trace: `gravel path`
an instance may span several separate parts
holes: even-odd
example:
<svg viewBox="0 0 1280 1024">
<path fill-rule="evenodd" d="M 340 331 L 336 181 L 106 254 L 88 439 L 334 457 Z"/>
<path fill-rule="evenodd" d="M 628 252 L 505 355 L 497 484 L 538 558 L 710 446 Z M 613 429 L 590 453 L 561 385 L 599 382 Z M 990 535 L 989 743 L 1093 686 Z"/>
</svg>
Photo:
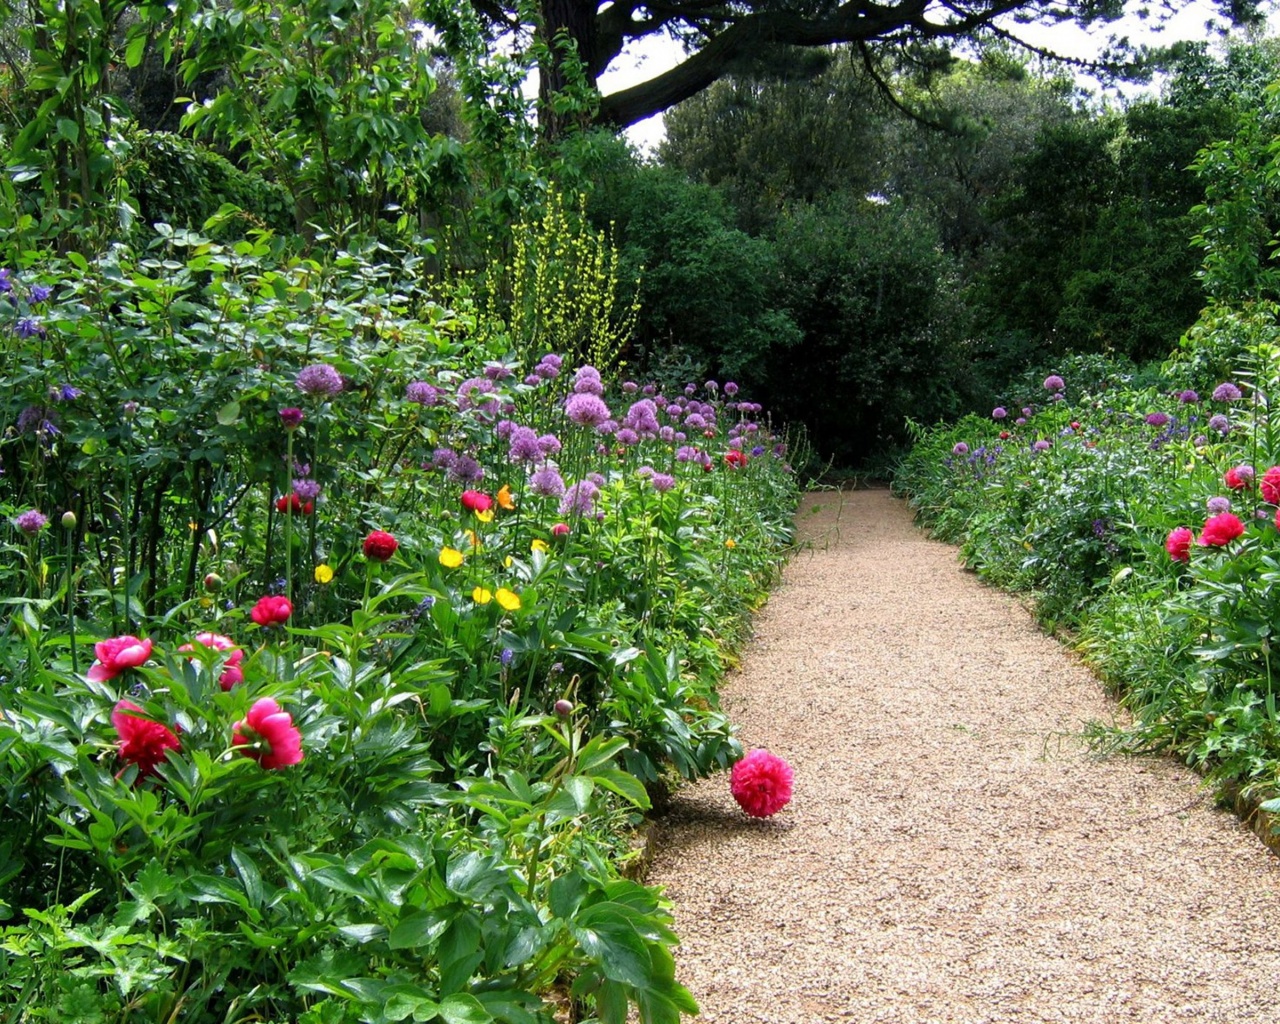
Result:
<svg viewBox="0 0 1280 1024">
<path fill-rule="evenodd" d="M 1230 814 L 1215 809 L 1190 771 L 1165 760 L 1090 757 L 1076 735 L 1085 720 L 1110 720 L 1116 710 L 1096 680 L 1038 628 L 1016 600 L 985 587 L 958 567 L 954 549 L 927 539 L 913 527 L 907 507 L 883 490 L 808 495 L 797 519 L 814 548 L 798 553 L 756 624 L 756 637 L 723 697 L 748 746 L 765 746 L 789 760 L 797 772 L 794 802 L 772 820 L 749 820 L 735 807 L 724 775 L 681 789 L 659 826 L 650 881 L 664 886 L 676 909 L 678 975 L 704 1008 L 699 1021 L 732 1024 L 1059 1022 L 1179 1021 L 1270 1024 L 1280 1018 L 1280 862 Z"/>
</svg>

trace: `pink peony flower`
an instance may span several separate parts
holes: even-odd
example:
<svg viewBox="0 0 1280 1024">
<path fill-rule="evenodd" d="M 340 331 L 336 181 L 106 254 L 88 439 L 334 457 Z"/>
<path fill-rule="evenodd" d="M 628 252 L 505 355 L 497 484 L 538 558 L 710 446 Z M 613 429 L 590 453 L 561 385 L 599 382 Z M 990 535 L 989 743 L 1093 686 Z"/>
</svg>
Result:
<svg viewBox="0 0 1280 1024">
<path fill-rule="evenodd" d="M 551 535 L 556 538 L 562 538 L 568 535 L 572 531 L 567 523 L 559 522 L 551 527 Z"/>
<path fill-rule="evenodd" d="M 1247 465 L 1241 465 L 1227 470 L 1223 477 L 1225 485 L 1233 490 L 1243 491 L 1252 483 L 1254 476 L 1254 471 L 1252 467 Z"/>
<path fill-rule="evenodd" d="M 372 561 L 381 562 L 386 562 L 393 556 L 398 547 L 398 540 L 392 535 L 384 531 L 374 530 L 369 533 L 363 542 L 363 551 L 366 558 Z"/>
<path fill-rule="evenodd" d="M 195 641 L 205 647 L 218 651 L 231 651 L 224 663 L 224 669 L 219 677 L 220 686 L 225 691 L 231 690 L 233 686 L 243 681 L 243 670 L 239 667 L 244 657 L 244 651 L 236 646 L 234 642 L 226 636 L 206 631 L 196 635 Z M 194 644 L 184 644 L 177 649 L 181 653 L 194 652 Z"/>
<path fill-rule="evenodd" d="M 151 656 L 153 642 L 149 639 L 140 639 L 130 635 L 125 635 L 101 641 L 95 644 L 95 654 L 97 659 L 87 672 L 87 678 L 92 681 L 99 682 L 113 678 L 130 668 L 142 665 Z"/>
<path fill-rule="evenodd" d="M 283 711 L 275 701 L 267 697 L 254 702 L 245 719 L 234 726 L 232 745 L 247 748 L 240 752 L 258 761 L 263 768 L 269 770 L 296 764 L 303 760 L 300 732 L 294 725 L 288 712 Z"/>
<path fill-rule="evenodd" d="M 252 620 L 260 626 L 265 627 L 283 625 L 292 614 L 293 608 L 289 599 L 283 596 L 274 596 L 268 595 L 259 599 L 250 613 Z"/>
<path fill-rule="evenodd" d="M 1226 512 L 1211 517 L 1207 519 L 1197 543 L 1201 546 L 1224 546 L 1234 539 L 1242 535 L 1246 531 L 1243 523 L 1234 513 Z"/>
<path fill-rule="evenodd" d="M 461 503 L 465 509 L 474 512 L 485 512 L 491 509 L 494 503 L 493 499 L 485 493 L 475 490 L 464 490 L 461 495 Z"/>
<path fill-rule="evenodd" d="M 793 771 L 786 761 L 763 749 L 754 749 L 733 765 L 731 776 L 731 792 L 741 808 L 749 815 L 755 817 L 768 817 L 778 812 L 790 801 L 792 794 Z"/>
<path fill-rule="evenodd" d="M 154 773 L 157 766 L 165 761 L 167 750 L 180 750 L 180 743 L 176 734 L 162 723 L 143 717 L 141 708 L 127 700 L 120 700 L 110 718 L 120 738 L 118 748 L 120 757 L 127 762 L 138 765 L 140 778 Z"/>
<path fill-rule="evenodd" d="M 1190 548 L 1193 541 L 1193 531 L 1186 527 L 1178 527 L 1170 532 L 1165 542 L 1165 547 L 1172 561 L 1189 562 L 1190 558 Z"/>
<path fill-rule="evenodd" d="M 1269 503 L 1280 505 L 1280 466 L 1273 466 L 1266 471 L 1261 481 L 1260 487 L 1263 500 Z"/>
</svg>

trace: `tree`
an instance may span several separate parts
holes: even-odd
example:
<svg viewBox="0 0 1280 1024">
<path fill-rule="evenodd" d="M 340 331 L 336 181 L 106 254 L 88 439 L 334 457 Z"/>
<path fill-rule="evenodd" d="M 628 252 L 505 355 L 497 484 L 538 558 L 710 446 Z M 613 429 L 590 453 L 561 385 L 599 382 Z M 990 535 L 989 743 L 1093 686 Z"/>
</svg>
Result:
<svg viewBox="0 0 1280 1024">
<path fill-rule="evenodd" d="M 545 131 L 554 136 L 570 125 L 553 100 L 563 88 L 585 81 L 592 86 L 629 43 L 655 35 L 666 35 L 683 43 L 689 56 L 677 66 L 642 83 L 602 97 L 591 118 L 600 123 L 624 128 L 697 94 L 725 75 L 772 62 L 785 47 L 823 47 L 841 43 L 855 44 L 874 67 L 883 48 L 898 51 L 949 45 L 978 37 L 1009 38 L 1008 18 L 1049 22 L 1075 20 L 1085 24 L 1112 21 L 1125 13 L 1126 0 L 886 0 L 632 0 L 470 0 L 475 11 L 496 32 L 512 32 L 531 26 L 543 43 L 541 120 Z M 1236 24 L 1261 21 L 1256 0 L 1213 0 L 1221 15 Z M 1189 0 L 1165 0 L 1158 6 L 1168 14 L 1186 5 Z"/>
</svg>

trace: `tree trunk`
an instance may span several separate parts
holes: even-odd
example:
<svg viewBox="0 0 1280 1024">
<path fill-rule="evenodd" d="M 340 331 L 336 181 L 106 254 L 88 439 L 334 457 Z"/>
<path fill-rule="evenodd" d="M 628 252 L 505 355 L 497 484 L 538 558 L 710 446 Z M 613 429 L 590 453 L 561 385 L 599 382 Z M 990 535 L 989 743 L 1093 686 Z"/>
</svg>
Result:
<svg viewBox="0 0 1280 1024">
<path fill-rule="evenodd" d="M 590 112 L 582 109 L 567 109 L 556 99 L 570 89 L 578 73 L 573 64 L 579 64 L 587 85 L 595 89 L 598 37 L 595 0 L 540 0 L 542 23 L 538 28 L 539 38 L 549 49 L 550 61 L 540 68 L 539 104 L 538 111 L 539 125 L 544 138 L 553 139 L 560 137 L 570 128 L 588 126 L 592 120 Z"/>
</svg>

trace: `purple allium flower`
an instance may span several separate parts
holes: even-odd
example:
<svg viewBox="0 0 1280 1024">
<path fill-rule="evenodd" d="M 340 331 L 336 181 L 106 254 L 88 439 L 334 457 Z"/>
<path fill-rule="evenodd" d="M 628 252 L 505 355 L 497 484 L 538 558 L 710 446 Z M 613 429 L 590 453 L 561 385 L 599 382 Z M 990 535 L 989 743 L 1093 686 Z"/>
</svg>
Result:
<svg viewBox="0 0 1280 1024">
<path fill-rule="evenodd" d="M 676 458 L 678 462 L 689 462 L 695 460 L 698 453 L 696 448 L 692 446 L 680 446 L 676 452 Z"/>
<path fill-rule="evenodd" d="M 1033 414 L 1033 409 L 1030 407 L 1024 407 L 1020 410 L 1023 417 L 1030 418 Z"/>
<path fill-rule="evenodd" d="M 1208 425 L 1209 428 L 1225 435 L 1230 429 L 1230 423 L 1226 415 L 1220 414 L 1216 414 L 1209 418 Z"/>
<path fill-rule="evenodd" d="M 656 473 L 651 477 L 651 483 L 654 489 L 660 493 L 664 493 L 669 491 L 674 488 L 676 482 L 674 476 L 668 474 Z"/>
<path fill-rule="evenodd" d="M 610 418 L 599 424 L 595 428 L 597 433 L 603 435 L 611 435 L 617 432 L 618 426 L 617 422 Z"/>
<path fill-rule="evenodd" d="M 561 515 L 590 515 L 594 513 L 596 496 L 599 490 L 598 486 L 592 480 L 582 480 L 566 489 L 565 493 L 560 504 L 559 509 Z"/>
<path fill-rule="evenodd" d="M 1197 447 L 1202 447 L 1207 444 L 1208 440 L 1205 435 L 1197 435 L 1192 443 Z"/>
<path fill-rule="evenodd" d="M 560 453 L 562 449 L 562 445 L 558 437 L 553 434 L 547 434 L 539 437 L 538 442 L 543 457 L 551 457 Z"/>
<path fill-rule="evenodd" d="M 29 537 L 34 537 L 47 525 L 48 521 L 47 517 L 37 510 L 32 509 L 18 515 L 12 522 L 18 529 Z"/>
<path fill-rule="evenodd" d="M 708 393 L 715 394 L 719 389 L 718 381 L 713 380 L 709 380 L 704 383 L 704 388 Z"/>
<path fill-rule="evenodd" d="M 573 384 L 573 391 L 577 394 L 592 394 L 598 396 L 604 395 L 604 388 L 599 371 L 590 365 L 585 365 L 577 369 Z"/>
<path fill-rule="evenodd" d="M 683 442 L 687 439 L 687 435 L 682 431 L 675 431 L 673 437 L 674 441 L 679 442 Z"/>
<path fill-rule="evenodd" d="M 616 431 L 615 438 L 621 444 L 627 446 L 632 446 L 638 444 L 640 439 L 638 434 L 630 428 L 626 427 L 622 427 Z"/>
<path fill-rule="evenodd" d="M 38 318 L 30 317 L 22 317 L 16 322 L 15 332 L 20 339 L 28 339 L 34 337 L 46 338 L 47 331 Z"/>
<path fill-rule="evenodd" d="M 536 462 L 545 457 L 536 433 L 532 428 L 524 426 L 518 426 L 511 433 L 510 437 L 508 457 L 512 462 Z"/>
<path fill-rule="evenodd" d="M 739 387 L 736 382 L 730 381 L 724 385 L 724 391 L 725 395 L 731 398 L 737 395 L 739 390 Z"/>
<path fill-rule="evenodd" d="M 509 419 L 502 419 L 497 424 L 495 430 L 496 436 L 500 439 L 509 441 L 518 425 L 513 421 Z"/>
<path fill-rule="evenodd" d="M 684 420 L 684 424 L 687 428 L 699 430 L 707 429 L 708 424 L 706 419 L 699 413 L 694 412 L 688 415 Z"/>
<path fill-rule="evenodd" d="M 1049 376 L 1044 380 L 1043 385 L 1044 390 L 1052 392 L 1057 392 L 1065 389 L 1065 384 L 1061 376 L 1054 374 Z"/>
<path fill-rule="evenodd" d="M 323 363 L 307 366 L 298 373 L 295 379 L 296 386 L 308 396 L 324 396 L 335 395 L 343 391 L 343 381 L 341 376 L 333 366 Z"/>
<path fill-rule="evenodd" d="M 1194 404 L 1199 402 L 1200 398 L 1197 392 L 1191 389 L 1187 389 L 1180 392 L 1178 396 L 1180 404 Z"/>
<path fill-rule="evenodd" d="M 426 381 L 417 380 L 407 385 L 404 397 L 409 401 L 424 406 L 434 406 L 439 402 L 440 390 Z"/>
<path fill-rule="evenodd" d="M 953 447 L 952 452 L 955 455 L 966 455 L 969 451 L 969 447 L 966 442 L 961 441 L 956 443 Z"/>
<path fill-rule="evenodd" d="M 1149 425 L 1155 427 L 1163 427 L 1169 423 L 1170 417 L 1166 414 L 1158 411 L 1147 414 L 1144 421 Z"/>
<path fill-rule="evenodd" d="M 297 407 L 287 407 L 279 409 L 279 416 L 282 424 L 286 430 L 293 430 L 300 426 L 304 418 L 304 413 L 302 409 Z"/>
<path fill-rule="evenodd" d="M 565 413 L 571 421 L 579 425 L 589 427 L 596 427 L 610 418 L 610 411 L 602 399 L 596 394 L 579 392 L 569 396 L 565 405 Z"/>
<path fill-rule="evenodd" d="M 1004 420 L 1008 415 L 1008 411 L 1003 407 L 997 406 L 999 407 L 994 408 L 991 414 L 992 418 L 998 420 Z"/>
<path fill-rule="evenodd" d="M 664 442 L 672 442 L 675 437 L 675 431 L 673 427 L 669 426 L 664 426 L 659 429 L 658 434 L 659 439 Z"/>
<path fill-rule="evenodd" d="M 476 483 L 484 478 L 484 470 L 474 458 L 468 455 L 458 455 L 455 461 L 448 469 L 448 478 L 460 483 Z"/>
<path fill-rule="evenodd" d="M 458 454 L 452 449 L 446 447 L 442 447 L 434 450 L 432 457 L 432 463 L 436 469 L 449 470 L 454 466 L 458 458 Z"/>
<path fill-rule="evenodd" d="M 561 497 L 565 492 L 565 485 L 560 473 L 553 467 L 545 466 L 531 475 L 529 483 L 530 490 L 536 494 L 549 497 Z"/>
<path fill-rule="evenodd" d="M 501 363 L 486 363 L 483 370 L 484 376 L 491 381 L 499 381 L 511 378 L 514 372 L 508 367 Z"/>
<path fill-rule="evenodd" d="M 1025 425 L 1026 421 L 1025 417 L 1019 417 L 1015 419 L 1015 425 L 1020 426 Z"/>
<path fill-rule="evenodd" d="M 642 465 L 636 469 L 635 473 L 638 478 L 645 479 L 652 477 L 655 471 L 650 465 Z"/>
<path fill-rule="evenodd" d="M 639 388 L 638 384 L 633 381 L 624 381 L 621 386 L 622 391 L 627 394 L 633 394 L 637 392 Z"/>
<path fill-rule="evenodd" d="M 696 384 L 692 383 L 687 383 L 684 389 L 684 394 L 687 396 L 691 396 L 695 394 L 697 390 Z"/>
<path fill-rule="evenodd" d="M 537 374 L 531 373 L 525 376 L 523 383 L 528 386 L 535 386 L 541 383 L 543 378 L 539 377 Z"/>
<path fill-rule="evenodd" d="M 659 422 L 657 416 L 657 407 L 652 400 L 645 398 L 632 404 L 624 417 L 623 425 L 632 429 L 641 434 L 648 435 L 656 434 L 659 429 Z"/>
<path fill-rule="evenodd" d="M 1210 515 L 1216 515 L 1231 511 L 1232 505 L 1229 498 L 1222 496 L 1210 497 L 1206 503 L 1206 508 Z"/>
<path fill-rule="evenodd" d="M 1242 392 L 1234 383 L 1228 382 L 1223 382 L 1216 386 L 1212 394 L 1213 401 L 1222 402 L 1231 402 L 1239 400 L 1242 396 Z"/>
<path fill-rule="evenodd" d="M 497 396 L 495 395 L 496 387 L 491 381 L 483 377 L 476 377 L 464 381 L 459 387 L 457 392 L 458 406 L 459 411 L 467 411 L 495 401 Z"/>
<path fill-rule="evenodd" d="M 1032 449 L 1038 452 L 1048 450 L 1052 447 L 1051 441 L 1042 439 L 1034 442 Z"/>
<path fill-rule="evenodd" d="M 322 489 L 321 484 L 313 479 L 306 478 L 302 479 L 294 479 L 292 482 L 293 491 L 301 501 L 314 501 L 319 495 Z"/>
<path fill-rule="evenodd" d="M 50 296 L 52 292 L 52 287 L 38 284 L 32 286 L 30 290 L 29 301 L 32 303 L 41 303 L 47 300 Z"/>
<path fill-rule="evenodd" d="M 601 474 L 597 472 L 588 473 L 585 479 L 593 484 L 598 488 L 600 488 L 604 486 L 606 482 L 605 477 Z"/>
</svg>

